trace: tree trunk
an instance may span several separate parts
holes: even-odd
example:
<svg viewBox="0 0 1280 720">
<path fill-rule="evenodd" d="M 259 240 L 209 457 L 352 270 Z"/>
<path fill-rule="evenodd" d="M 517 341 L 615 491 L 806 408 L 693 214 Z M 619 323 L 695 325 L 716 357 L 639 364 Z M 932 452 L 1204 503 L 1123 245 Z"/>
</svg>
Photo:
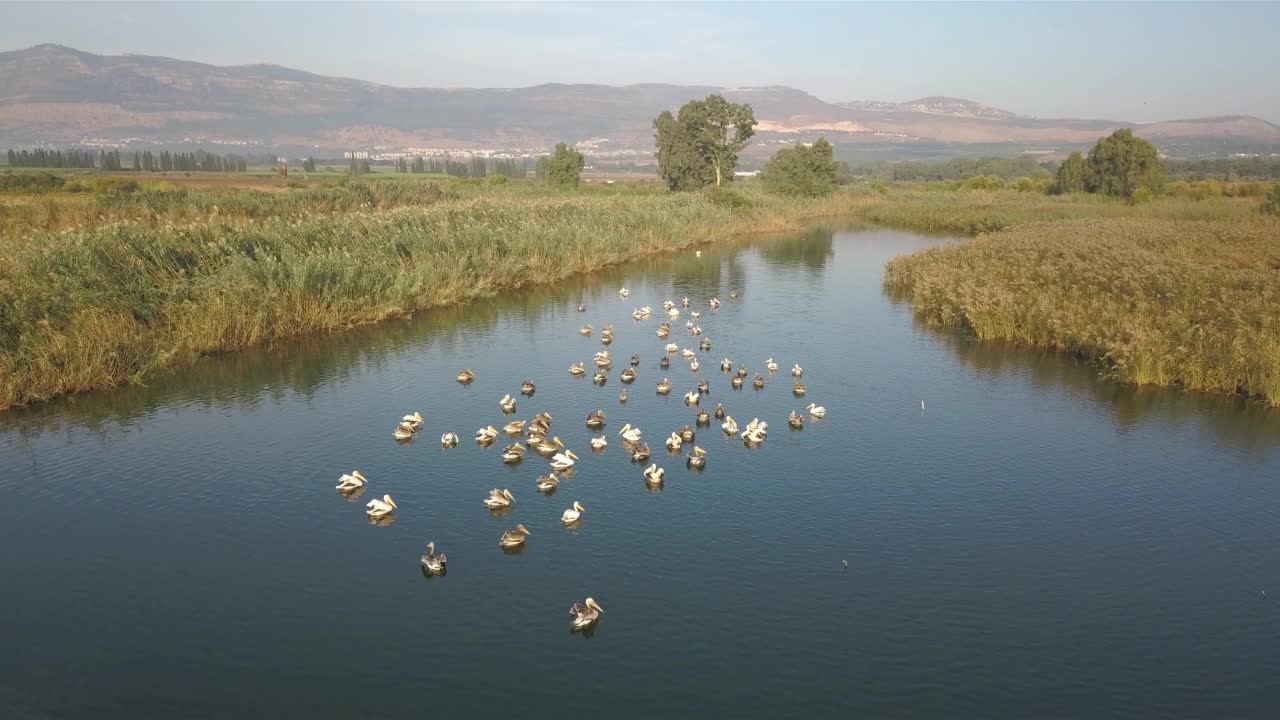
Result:
<svg viewBox="0 0 1280 720">
<path fill-rule="evenodd" d="M 715 162 L 716 182 L 716 186 L 720 188 L 722 179 L 720 164 Z"/>
</svg>

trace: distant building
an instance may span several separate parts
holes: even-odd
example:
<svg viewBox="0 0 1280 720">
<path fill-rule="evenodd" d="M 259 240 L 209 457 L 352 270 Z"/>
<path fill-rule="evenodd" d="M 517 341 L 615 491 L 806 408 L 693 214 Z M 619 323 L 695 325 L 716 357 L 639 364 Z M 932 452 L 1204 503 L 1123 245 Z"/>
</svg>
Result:
<svg viewBox="0 0 1280 720">
<path fill-rule="evenodd" d="M 755 177 L 759 175 L 759 170 L 752 170 L 750 171 L 735 171 L 734 174 L 735 177 L 742 177 L 746 178 L 751 177 Z"/>
</svg>

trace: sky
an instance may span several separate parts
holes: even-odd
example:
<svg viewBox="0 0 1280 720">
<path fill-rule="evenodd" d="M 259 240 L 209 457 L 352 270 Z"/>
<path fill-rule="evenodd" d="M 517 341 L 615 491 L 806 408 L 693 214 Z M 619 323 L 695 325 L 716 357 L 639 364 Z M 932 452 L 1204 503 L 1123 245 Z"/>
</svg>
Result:
<svg viewBox="0 0 1280 720">
<path fill-rule="evenodd" d="M 0 2 L 0 52 L 51 42 L 101 54 L 142 53 L 223 65 L 265 63 L 407 87 L 516 87 L 549 82 L 619 84 L 654 82 L 726 86 L 789 85 L 831 101 L 862 99 L 901 101 L 929 95 L 964 97 L 1029 116 L 1104 118 L 1140 122 L 1232 114 L 1256 115 L 1280 124 L 1280 2 L 1237 3 L 734 3 L 274 3 L 20 3 Z"/>
</svg>

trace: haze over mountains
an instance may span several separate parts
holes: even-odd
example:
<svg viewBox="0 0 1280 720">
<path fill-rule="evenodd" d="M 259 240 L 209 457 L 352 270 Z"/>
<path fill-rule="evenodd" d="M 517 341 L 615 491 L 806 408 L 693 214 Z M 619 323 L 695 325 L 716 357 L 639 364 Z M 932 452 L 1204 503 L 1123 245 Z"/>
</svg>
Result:
<svg viewBox="0 0 1280 720">
<path fill-rule="evenodd" d="M 1032 119 L 963 99 L 933 96 L 903 103 L 868 101 L 828 102 L 791 87 L 726 88 L 656 84 L 622 86 L 552 84 L 512 89 L 397 88 L 353 79 L 328 77 L 274 65 L 221 67 L 167 58 L 136 55 L 101 56 L 56 45 L 0 53 L 0 146 L 98 144 L 127 146 L 194 144 L 322 153 L 349 150 L 485 150 L 540 151 L 559 141 L 578 143 L 597 155 L 646 156 L 652 151 L 652 119 L 657 113 L 716 91 L 753 107 L 759 123 L 755 154 L 769 154 L 774 146 L 824 135 L 840 146 L 1003 145 L 1070 149 L 1087 144 L 1115 127 L 1129 127 L 1167 149 L 1192 142 L 1230 150 L 1280 144 L 1280 127 L 1253 116 L 1228 116 L 1139 124 L 1106 119 Z"/>
</svg>

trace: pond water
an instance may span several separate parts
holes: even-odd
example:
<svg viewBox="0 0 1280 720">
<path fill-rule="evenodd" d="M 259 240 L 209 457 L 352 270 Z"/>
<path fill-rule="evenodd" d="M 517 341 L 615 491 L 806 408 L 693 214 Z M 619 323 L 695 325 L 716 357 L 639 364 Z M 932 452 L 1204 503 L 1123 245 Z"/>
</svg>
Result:
<svg viewBox="0 0 1280 720">
<path fill-rule="evenodd" d="M 1275 717 L 1280 655 L 1280 412 L 1231 398 L 1111 385 L 1068 357 L 972 340 L 960 331 L 923 326 L 880 282 L 886 259 L 947 240 L 884 230 L 817 230 L 650 261 L 363 330 L 211 359 L 141 386 L 0 414 L 0 578 L 0 715 L 10 718 L 412 717 L 513 712 L 526 719 L 589 711 L 620 717 L 831 715 L 941 717 Z M 471 440 L 478 427 L 505 423 L 497 402 L 505 392 L 519 397 L 518 419 L 550 411 L 553 432 L 581 456 L 576 473 L 548 497 L 533 490 L 547 463 L 534 454 L 514 467 Z M 697 430 L 709 462 L 699 474 L 665 451 L 663 437 L 695 419 L 681 397 L 702 376 L 736 420 L 767 419 L 769 439 L 754 449 L 712 427 Z M 660 302 L 689 296 L 713 345 L 696 374 L 677 356 L 661 371 Z M 625 422 L 640 427 L 667 475 L 662 491 L 648 491 L 616 434 Z M 566 370 L 601 349 L 598 328 L 616 325 L 615 366 L 603 388 Z M 718 361 L 726 356 L 759 372 L 770 355 L 783 367 L 761 390 L 733 390 Z M 567 607 L 591 595 L 606 611 L 592 634 L 571 634 Z M 429 540 L 450 557 L 447 576 L 423 578 L 417 560 Z M 370 525 L 363 503 L 389 492 L 400 506 L 391 525 Z M 350 501 L 333 490 L 339 474 L 358 468 L 371 480 L 366 496 Z M 390 439 L 397 418 L 420 409 L 426 429 L 408 446 Z M 591 453 L 585 413 L 604 409 L 608 449 Z M 509 514 L 493 515 L 480 504 L 491 487 L 510 488 L 517 499 Z M 828 417 L 789 431 L 785 416 L 811 401 L 827 407 Z M 520 522 L 532 532 L 523 553 L 504 554 L 497 538 Z M 633 352 L 643 360 L 623 406 L 618 375 Z M 559 515 L 577 499 L 587 508 L 578 527 L 562 528 Z M 803 365 L 807 398 L 792 397 L 791 364 Z M 670 339 L 693 349 L 683 313 Z M 444 450 L 437 439 L 448 429 L 462 435 L 460 447 Z M 652 304 L 654 319 L 633 322 L 631 309 Z M 466 366 L 478 374 L 468 387 L 453 379 Z M 533 398 L 517 396 L 522 379 L 538 384 Z M 667 398 L 653 390 L 664 375 L 675 385 Z"/>
</svg>

